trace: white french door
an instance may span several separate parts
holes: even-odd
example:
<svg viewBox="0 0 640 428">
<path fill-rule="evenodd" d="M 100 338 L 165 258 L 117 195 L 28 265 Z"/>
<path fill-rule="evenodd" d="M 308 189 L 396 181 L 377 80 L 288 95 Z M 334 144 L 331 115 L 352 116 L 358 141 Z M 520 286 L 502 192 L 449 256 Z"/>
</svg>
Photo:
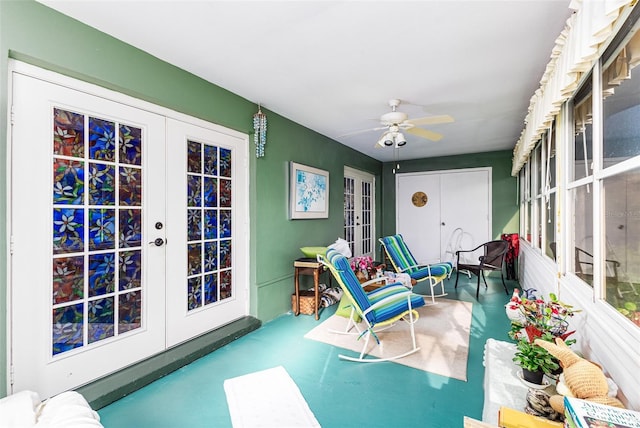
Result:
<svg viewBox="0 0 640 428">
<path fill-rule="evenodd" d="M 374 256 L 375 246 L 375 176 L 349 167 L 344 167 L 344 238 L 349 244 L 353 256 Z"/>
<path fill-rule="evenodd" d="M 8 357 L 11 374 L 9 392 L 30 389 L 45 397 L 85 384 L 247 314 L 248 216 L 246 168 L 247 144 L 241 137 L 225 133 L 193 118 L 169 119 L 163 109 L 104 89 L 15 62 L 12 77 L 12 128 L 9 178 L 11 254 L 9 286 L 9 308 Z"/>
<path fill-rule="evenodd" d="M 451 260 L 452 254 L 447 253 L 451 244 L 452 237 L 456 237 L 456 230 L 461 229 L 461 238 L 457 244 L 463 249 L 471 249 L 491 239 L 491 168 L 473 168 L 457 170 L 400 174 L 396 174 L 396 231 L 401 233 L 415 257 L 421 263 L 430 263 Z"/>
<path fill-rule="evenodd" d="M 249 161 L 240 149 L 247 144 L 237 137 L 204 127 L 168 118 L 168 159 L 174 160 L 168 164 L 167 179 L 167 193 L 172 196 L 167 208 L 167 221 L 171 228 L 167 232 L 167 282 L 167 300 L 176 304 L 167 304 L 167 346 L 172 346 L 233 320 L 248 313 L 248 221 L 246 215 L 248 211 L 247 180 L 243 167 Z"/>
</svg>

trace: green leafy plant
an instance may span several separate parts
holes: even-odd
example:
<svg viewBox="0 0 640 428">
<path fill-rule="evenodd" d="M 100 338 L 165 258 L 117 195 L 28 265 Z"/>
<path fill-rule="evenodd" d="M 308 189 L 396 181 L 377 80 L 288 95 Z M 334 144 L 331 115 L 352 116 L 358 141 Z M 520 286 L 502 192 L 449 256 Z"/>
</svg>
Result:
<svg viewBox="0 0 640 428">
<path fill-rule="evenodd" d="M 543 348 L 539 346 L 529 342 L 525 339 L 522 339 L 517 342 L 516 346 L 517 348 L 513 358 L 514 362 L 521 367 L 532 372 L 541 371 L 547 374 L 551 373 L 559 368 L 559 366 L 556 359 Z"/>
</svg>

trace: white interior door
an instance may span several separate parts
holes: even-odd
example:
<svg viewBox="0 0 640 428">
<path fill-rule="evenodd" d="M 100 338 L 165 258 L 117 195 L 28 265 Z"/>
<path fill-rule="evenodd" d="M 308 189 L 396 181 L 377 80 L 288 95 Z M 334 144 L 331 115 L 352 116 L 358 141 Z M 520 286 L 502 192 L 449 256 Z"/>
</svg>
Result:
<svg viewBox="0 0 640 428">
<path fill-rule="evenodd" d="M 441 237 L 441 199 L 440 174 L 397 174 L 396 179 L 396 199 L 397 233 L 402 234 L 407 245 L 416 259 L 420 263 L 433 263 L 441 260 L 441 251 L 440 247 Z"/>
<path fill-rule="evenodd" d="M 10 366 L 9 392 L 31 389 L 46 397 L 83 385 L 248 314 L 248 146 L 246 136 L 202 121 L 169 112 L 162 108 L 21 63 L 12 63 L 12 134 L 10 150 L 11 167 L 7 174 L 10 185 L 10 237 L 8 359 Z"/>
<path fill-rule="evenodd" d="M 458 245 L 463 249 L 471 249 L 491 239 L 491 168 L 475 168 L 471 169 L 418 173 L 400 174 L 396 175 L 396 230 L 402 234 L 409 248 L 420 263 L 430 263 L 451 259 L 451 254 L 446 254 L 455 230 L 461 228 L 462 234 Z"/>
<path fill-rule="evenodd" d="M 451 259 L 451 255 L 445 254 L 456 229 L 462 229 L 462 234 L 458 244 L 461 249 L 471 249 L 491 239 L 491 214 L 490 169 L 475 169 L 473 170 L 463 170 L 442 174 L 441 179 L 442 196 L 445 200 L 441 205 L 441 254 L 442 260 Z M 473 255 L 476 261 L 478 255 Z"/>
<path fill-rule="evenodd" d="M 169 259 L 167 281 L 167 345 L 172 346 L 248 314 L 248 200 L 246 167 L 248 160 L 245 140 L 206 127 L 176 120 L 168 119 L 168 158 L 173 160 L 168 167 L 167 179 L 168 192 L 172 197 L 167 210 L 167 220 L 171 227 L 167 232 L 167 255 Z"/>
<path fill-rule="evenodd" d="M 164 117 L 31 77 L 13 73 L 13 124 L 11 179 L 11 216 L 10 359 L 14 391 L 31 389 L 46 397 L 77 386 L 165 349 L 164 303 L 165 299 L 164 273 L 165 263 L 164 246 L 149 245 L 148 241 L 164 238 L 164 231 L 150 228 L 156 222 L 164 223 L 165 194 L 164 183 Z"/>
</svg>

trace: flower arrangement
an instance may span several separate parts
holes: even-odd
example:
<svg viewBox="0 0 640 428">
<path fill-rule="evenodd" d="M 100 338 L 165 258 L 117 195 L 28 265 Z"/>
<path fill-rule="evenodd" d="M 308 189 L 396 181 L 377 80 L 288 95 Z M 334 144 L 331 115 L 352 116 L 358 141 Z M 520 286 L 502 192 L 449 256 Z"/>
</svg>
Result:
<svg viewBox="0 0 640 428">
<path fill-rule="evenodd" d="M 369 278 L 369 273 L 374 269 L 373 260 L 370 256 L 359 256 L 351 259 L 350 263 L 351 267 L 354 272 L 360 272 L 367 278 Z"/>
<path fill-rule="evenodd" d="M 538 337 L 549 340 L 559 336 L 569 344 L 575 343 L 575 340 L 565 340 L 575 331 L 567 331 L 569 326 L 569 318 L 579 311 L 569 304 L 560 301 L 554 293 L 550 293 L 548 300 L 536 297 L 533 290 L 523 290 L 522 298 L 516 288 L 510 302 L 506 304 L 507 315 L 511 321 L 511 328 L 509 335 L 512 339 L 517 340 L 525 339 L 532 343 Z"/>
</svg>

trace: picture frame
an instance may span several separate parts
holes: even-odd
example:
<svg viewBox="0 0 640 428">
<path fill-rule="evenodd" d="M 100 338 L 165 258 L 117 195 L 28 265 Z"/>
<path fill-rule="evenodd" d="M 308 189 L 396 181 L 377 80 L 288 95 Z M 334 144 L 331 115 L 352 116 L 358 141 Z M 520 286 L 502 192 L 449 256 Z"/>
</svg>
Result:
<svg viewBox="0 0 640 428">
<path fill-rule="evenodd" d="M 290 219 L 316 219 L 329 217 L 329 172 L 324 170 L 301 164 L 291 161 L 289 175 L 289 209 Z"/>
</svg>

